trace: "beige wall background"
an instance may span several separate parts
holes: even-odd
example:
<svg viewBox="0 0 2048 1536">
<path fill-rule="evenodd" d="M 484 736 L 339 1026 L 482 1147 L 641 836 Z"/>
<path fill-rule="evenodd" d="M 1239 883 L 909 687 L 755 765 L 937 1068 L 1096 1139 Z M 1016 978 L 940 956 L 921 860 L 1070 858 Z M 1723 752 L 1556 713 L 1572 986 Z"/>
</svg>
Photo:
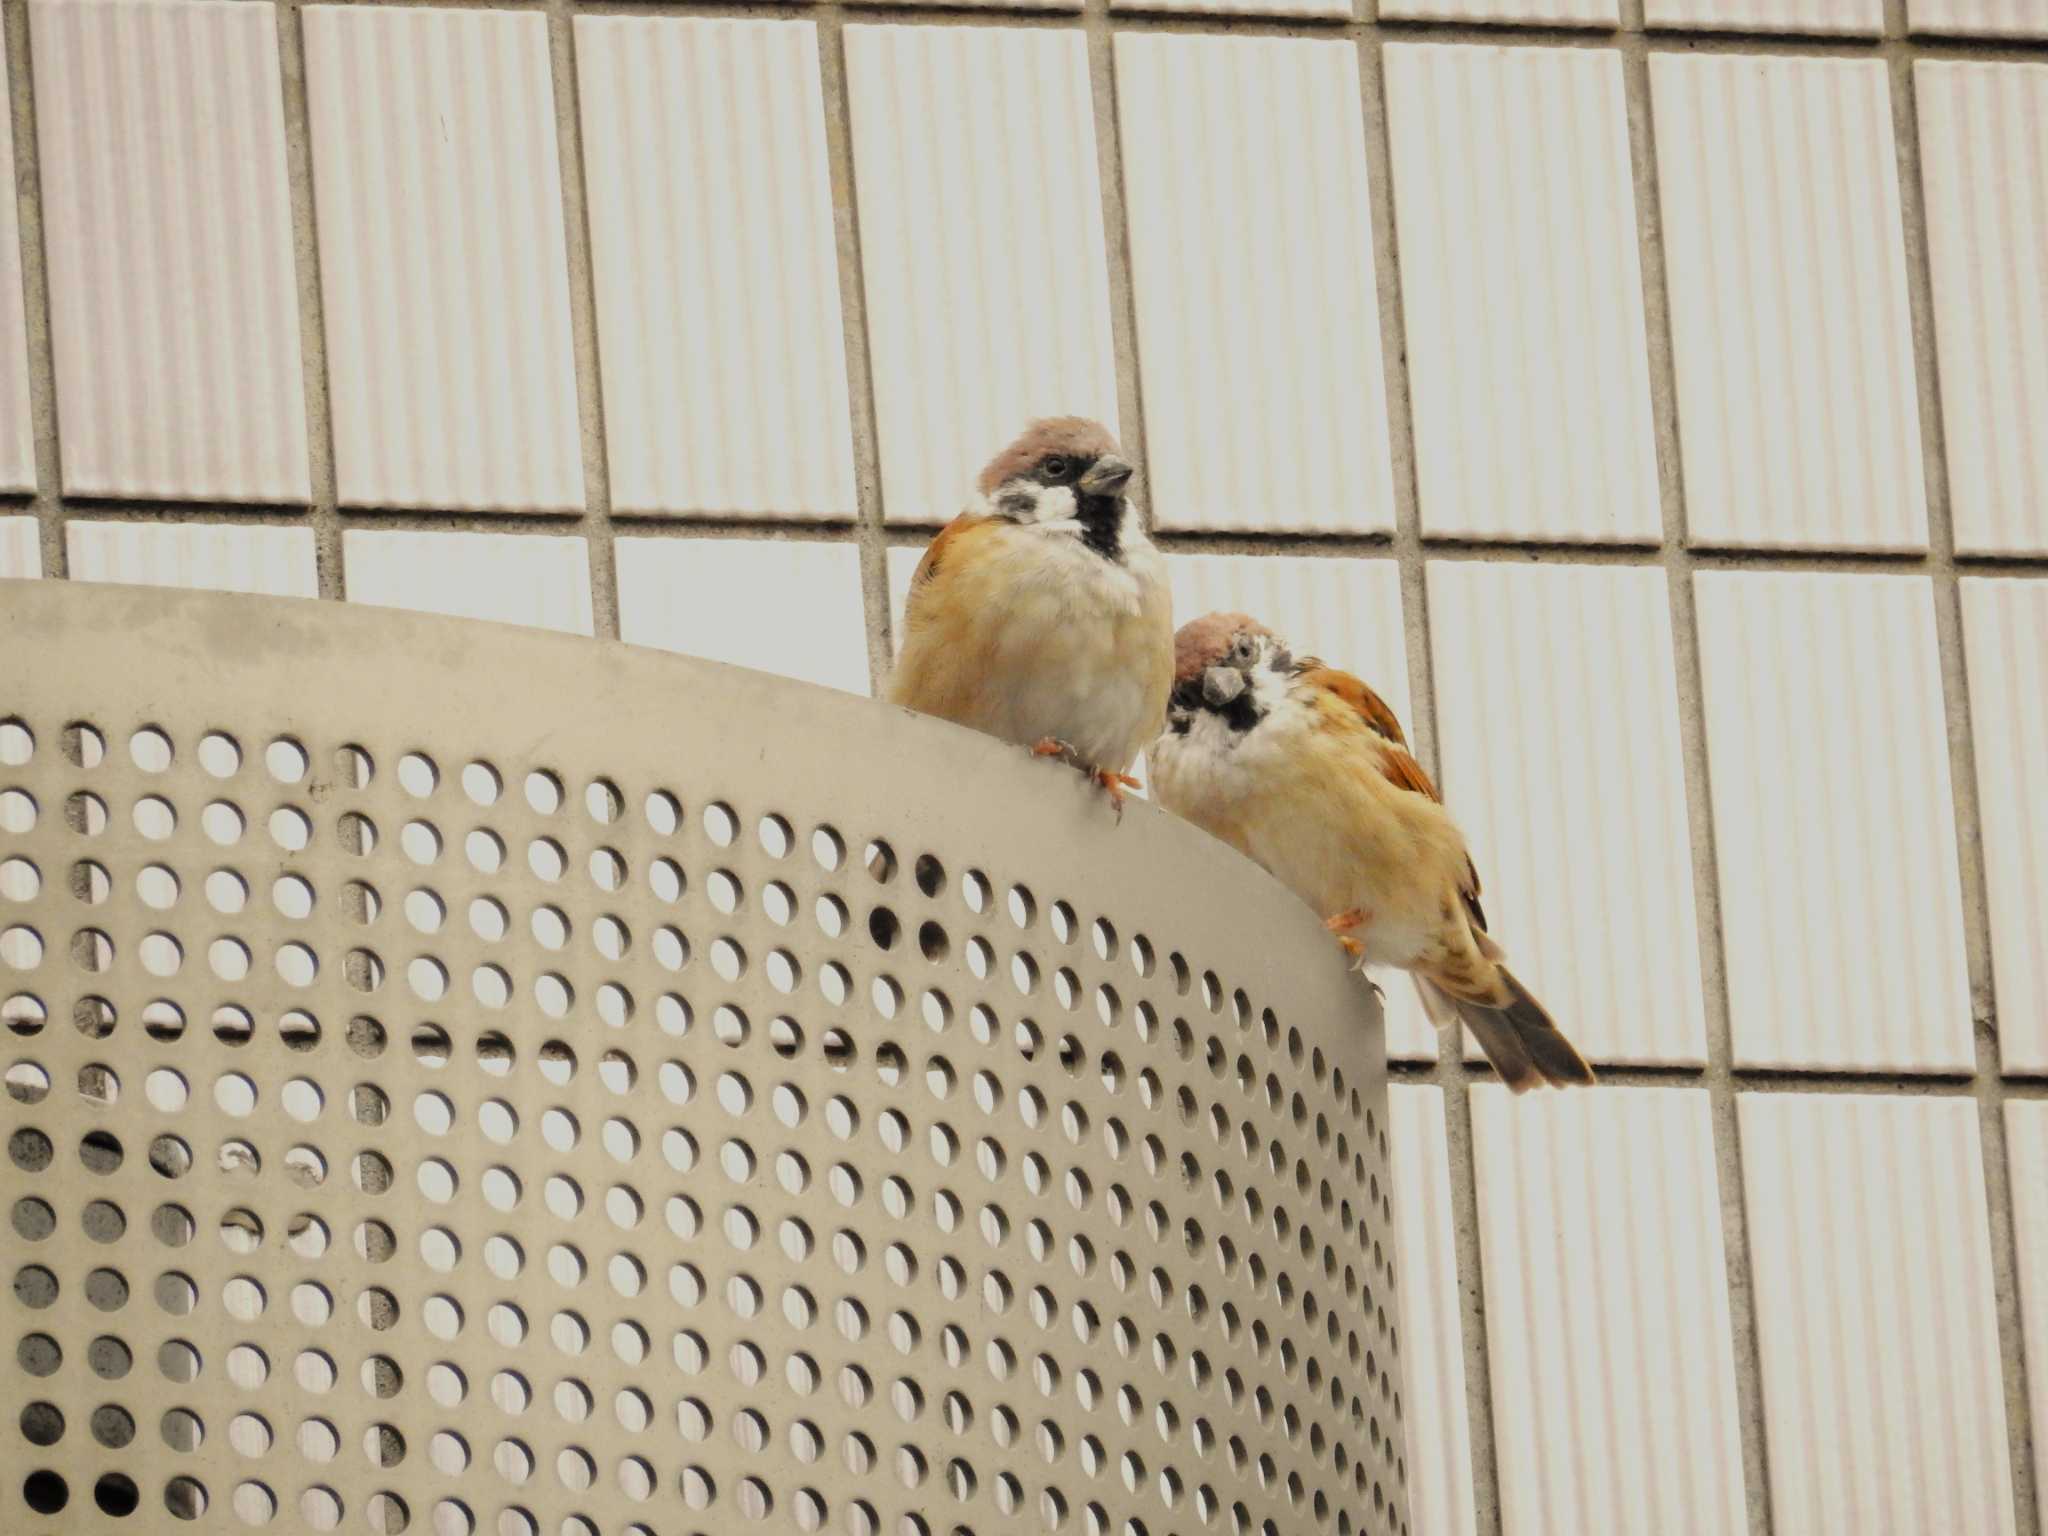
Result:
<svg viewBox="0 0 2048 1536">
<path fill-rule="evenodd" d="M 1034 412 L 1085 411 L 1113 422 L 1136 457 L 1183 609 L 1246 605 L 1372 680 L 1397 705 L 1473 836 L 1500 933 L 1604 1074 L 1599 1090 L 1518 1103 L 1427 1034 L 1404 988 L 1390 990 L 1413 1530 L 1433 1533 L 2026 1533 L 2048 1522 L 2048 445 L 2048 9 L 2042 0 L 1381 0 L 1201 0 L 1025 6 L 272 4 L 268 0 L 6 0 L 0 202 L 0 575 L 198 585 L 467 614 L 688 651 L 864 692 L 885 669 L 907 572 L 984 457 Z"/>
</svg>

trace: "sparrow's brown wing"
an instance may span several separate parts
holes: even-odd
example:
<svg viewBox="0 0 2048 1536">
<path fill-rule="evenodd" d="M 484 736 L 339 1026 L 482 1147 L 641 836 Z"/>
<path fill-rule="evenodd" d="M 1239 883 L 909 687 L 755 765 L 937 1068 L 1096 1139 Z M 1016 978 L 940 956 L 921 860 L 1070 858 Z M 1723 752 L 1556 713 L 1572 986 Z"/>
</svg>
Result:
<svg viewBox="0 0 2048 1536">
<path fill-rule="evenodd" d="M 1313 664 L 1301 676 L 1303 682 L 1324 691 L 1380 739 L 1373 754 L 1378 771 L 1388 782 L 1442 804 L 1442 797 L 1424 769 L 1409 751 L 1398 718 L 1384 700 L 1359 678 L 1334 668 Z M 1476 868 L 1468 855 L 1466 879 L 1459 892 L 1477 930 L 1485 932 L 1486 918 L 1480 902 L 1481 884 Z"/>
<path fill-rule="evenodd" d="M 942 569 L 951 549 L 964 533 L 993 521 L 988 516 L 971 513 L 962 513 L 950 522 L 933 538 L 912 577 L 907 601 L 914 604 L 922 592 Z"/>
</svg>

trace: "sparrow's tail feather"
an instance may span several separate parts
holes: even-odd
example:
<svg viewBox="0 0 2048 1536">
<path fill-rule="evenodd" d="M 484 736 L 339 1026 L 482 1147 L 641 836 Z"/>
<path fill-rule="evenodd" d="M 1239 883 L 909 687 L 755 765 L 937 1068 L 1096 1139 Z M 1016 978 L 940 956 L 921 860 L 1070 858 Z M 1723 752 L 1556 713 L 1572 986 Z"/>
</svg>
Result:
<svg viewBox="0 0 2048 1536">
<path fill-rule="evenodd" d="M 1505 1007 L 1494 1007 L 1454 996 L 1433 981 L 1418 975 L 1415 979 L 1430 1018 L 1441 1027 L 1455 1020 L 1470 1029 L 1504 1083 L 1516 1094 L 1544 1084 L 1559 1086 L 1594 1083 L 1595 1074 L 1529 991 L 1503 965 L 1497 972 L 1512 996 Z"/>
</svg>

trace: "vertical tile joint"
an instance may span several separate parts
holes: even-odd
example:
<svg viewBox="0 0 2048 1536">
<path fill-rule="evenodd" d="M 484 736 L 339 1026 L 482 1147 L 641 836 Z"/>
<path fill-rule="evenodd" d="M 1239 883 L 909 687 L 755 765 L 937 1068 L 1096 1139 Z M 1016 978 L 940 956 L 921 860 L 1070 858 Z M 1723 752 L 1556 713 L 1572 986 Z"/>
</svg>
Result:
<svg viewBox="0 0 2048 1536">
<path fill-rule="evenodd" d="M 1752 1287 L 1727 985 L 1703 701 L 1703 675 L 1693 580 L 1696 562 L 1688 545 L 1670 305 L 1646 42 L 1638 25 L 1620 38 L 1642 286 L 1662 527 L 1660 557 L 1667 574 L 1700 963 L 1707 1030 L 1707 1088 L 1714 1139 L 1726 1284 L 1733 1344 L 1747 1527 L 1752 1536 L 1769 1536 L 1772 1527 L 1759 1343 Z M 1640 0 L 1630 0 L 1630 12 L 1640 15 Z"/>
<path fill-rule="evenodd" d="M 816 7 L 829 181 L 833 213 L 856 488 L 855 534 L 858 545 L 871 685 L 879 694 L 893 664 L 887 549 L 872 366 L 867 339 L 866 293 L 852 137 L 850 96 L 844 44 L 844 12 L 837 4 Z"/>
<path fill-rule="evenodd" d="M 15 164 L 11 189 L 16 198 L 26 331 L 35 490 L 29 505 L 38 520 L 41 566 L 46 577 L 68 576 L 68 555 L 64 530 L 66 512 L 62 496 L 55 370 L 41 204 L 40 167 L 35 122 L 27 0 L 6 0 L 0 7 L 0 23 L 4 23 Z"/>
<path fill-rule="evenodd" d="M 2017 1536 L 2041 1536 L 2036 1486 L 2044 1470 L 2036 1466 L 2018 1284 L 2018 1250 L 2003 1108 L 2004 1098 L 1991 959 L 1990 926 L 1964 638 L 1934 327 L 1933 294 L 1912 46 L 1906 40 L 1906 0 L 1887 0 L 1885 44 L 1898 165 L 1910 316 L 1926 483 L 1929 549 L 1961 892 L 1980 1131 L 1990 1226 L 1996 1316 L 2000 1346 Z"/>
<path fill-rule="evenodd" d="M 621 629 L 598 347 L 598 339 L 574 34 L 574 8 L 569 0 L 548 0 L 546 7 L 569 284 L 570 311 L 582 450 L 585 509 L 580 525 L 587 547 L 594 633 L 600 638 L 618 638 Z"/>
<path fill-rule="evenodd" d="M 311 129 L 300 0 L 280 0 L 275 14 L 280 56 L 287 180 L 300 325 L 303 403 L 306 423 L 310 488 L 308 519 L 314 539 L 317 592 L 321 598 L 340 600 L 347 595 L 334 459 L 334 440 L 325 348 L 326 337 L 312 170 Z"/>
<path fill-rule="evenodd" d="M 1360 30 L 1358 52 L 1386 406 L 1386 425 L 1395 507 L 1392 545 L 1399 572 L 1410 681 L 1411 734 L 1423 763 L 1440 772 L 1426 576 L 1412 420 L 1412 402 L 1398 256 L 1388 119 L 1380 33 L 1374 26 Z M 1476 1529 L 1483 1536 L 1501 1536 L 1503 1519 L 1491 1401 L 1491 1381 L 1479 1229 L 1477 1184 L 1469 1088 L 1477 1076 L 1464 1060 L 1462 1031 L 1438 1036 L 1439 1055 L 1428 1077 L 1443 1089 L 1453 1228 Z M 1360 430 L 1374 431 L 1379 423 L 1366 422 Z"/>
<path fill-rule="evenodd" d="M 1126 200 L 1115 57 L 1115 34 L 1106 0 L 1084 0 L 1082 25 L 1086 37 L 1105 243 L 1112 341 L 1117 374 L 1117 404 L 1120 442 L 1142 474 L 1148 467 L 1145 438 L 1128 209 Z M 1147 478 L 1143 505 L 1148 527 L 1156 522 Z"/>
</svg>

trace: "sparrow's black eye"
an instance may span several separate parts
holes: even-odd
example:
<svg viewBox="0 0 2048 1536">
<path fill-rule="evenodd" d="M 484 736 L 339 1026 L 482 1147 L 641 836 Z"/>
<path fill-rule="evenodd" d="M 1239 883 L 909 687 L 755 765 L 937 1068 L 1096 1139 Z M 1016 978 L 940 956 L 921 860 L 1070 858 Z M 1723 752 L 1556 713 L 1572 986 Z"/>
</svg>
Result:
<svg viewBox="0 0 2048 1536">
<path fill-rule="evenodd" d="M 1067 478 L 1072 466 L 1067 458 L 1055 455 L 1045 460 L 1041 466 L 1043 474 L 1047 480 L 1057 482 Z"/>
</svg>

